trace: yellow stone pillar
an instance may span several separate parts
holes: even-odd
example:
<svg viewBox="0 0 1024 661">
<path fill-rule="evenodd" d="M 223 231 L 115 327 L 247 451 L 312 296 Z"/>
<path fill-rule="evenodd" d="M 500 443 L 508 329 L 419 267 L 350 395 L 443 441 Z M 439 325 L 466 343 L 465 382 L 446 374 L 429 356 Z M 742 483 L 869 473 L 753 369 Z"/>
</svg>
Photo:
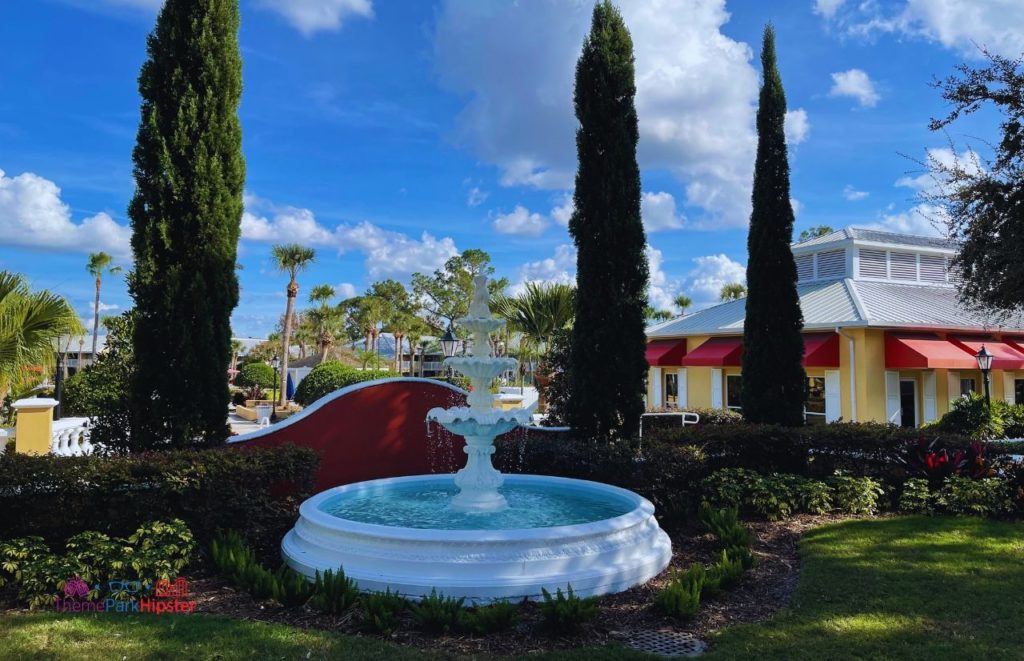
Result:
<svg viewBox="0 0 1024 661">
<path fill-rule="evenodd" d="M 15 439 L 15 451 L 21 453 L 41 455 L 50 453 L 53 422 L 53 411 L 57 404 L 57 400 L 50 398 L 28 398 L 15 401 L 12 406 L 17 412 L 17 421 Z"/>
</svg>

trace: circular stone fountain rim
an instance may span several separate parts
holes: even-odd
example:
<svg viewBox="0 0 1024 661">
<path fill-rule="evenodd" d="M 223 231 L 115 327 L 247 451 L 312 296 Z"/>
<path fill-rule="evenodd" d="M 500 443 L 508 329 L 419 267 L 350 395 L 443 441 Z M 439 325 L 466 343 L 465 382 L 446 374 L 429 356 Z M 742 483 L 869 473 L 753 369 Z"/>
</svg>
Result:
<svg viewBox="0 0 1024 661">
<path fill-rule="evenodd" d="M 383 539 L 423 542 L 482 542 L 511 541 L 518 542 L 543 541 L 551 538 L 580 537 L 610 533 L 639 524 L 653 516 L 655 506 L 645 498 L 629 490 L 593 481 L 551 476 L 514 474 L 505 476 L 505 485 L 560 484 L 618 497 L 634 506 L 630 511 L 618 516 L 591 522 L 550 527 L 493 529 L 456 529 L 434 528 L 425 529 L 365 523 L 332 515 L 319 508 L 325 501 L 346 493 L 374 487 L 432 482 L 452 482 L 455 476 L 450 474 L 433 474 L 377 479 L 334 487 L 309 498 L 300 505 L 300 517 L 325 528 L 343 530 L 347 533 L 363 534 Z"/>
</svg>

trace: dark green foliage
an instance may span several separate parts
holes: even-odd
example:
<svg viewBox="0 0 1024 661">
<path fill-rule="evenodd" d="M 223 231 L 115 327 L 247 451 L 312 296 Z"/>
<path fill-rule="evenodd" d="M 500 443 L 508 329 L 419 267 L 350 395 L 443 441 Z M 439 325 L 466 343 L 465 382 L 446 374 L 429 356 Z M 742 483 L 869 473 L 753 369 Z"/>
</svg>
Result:
<svg viewBox="0 0 1024 661">
<path fill-rule="evenodd" d="M 0 516 L 0 539 L 35 534 L 56 545 L 82 530 L 97 529 L 109 535 L 129 535 L 147 520 L 181 518 L 202 542 L 210 539 L 218 528 L 227 529 L 245 521 L 246 535 L 261 552 L 278 553 L 281 536 L 294 524 L 299 503 L 311 493 L 318 461 L 316 454 L 308 449 L 287 446 L 271 449 L 226 447 L 217 449 L 172 451 L 107 457 L 95 456 L 80 457 L 36 456 L 8 452 L 0 456 L 0 512 L 17 512 L 17 516 Z"/>
<path fill-rule="evenodd" d="M 231 356 L 230 316 L 238 301 L 236 258 L 243 207 L 242 196 L 245 173 L 237 111 L 242 91 L 241 62 L 237 39 L 239 17 L 237 0 L 166 0 L 147 42 L 148 57 L 140 72 L 141 117 L 133 156 L 136 190 L 129 207 L 135 268 L 128 282 L 137 314 L 134 343 L 137 367 L 131 390 L 132 407 L 131 442 L 132 449 L 221 444 L 230 433 L 224 416 L 228 400 L 226 372 Z"/>
<path fill-rule="evenodd" d="M 869 477 L 855 477 L 839 472 L 828 480 L 834 494 L 833 500 L 836 511 L 854 514 L 870 514 L 876 511 L 879 498 L 884 492 L 880 484 L 876 481 Z"/>
<path fill-rule="evenodd" d="M 791 248 L 794 218 L 790 197 L 789 169 L 784 127 L 786 108 L 785 96 L 776 61 L 774 29 L 770 25 L 765 28 L 762 51 L 762 79 L 757 116 L 758 145 L 755 165 L 751 217 L 748 236 L 747 293 L 744 327 L 742 367 L 742 400 L 744 417 L 751 422 L 803 426 L 807 378 L 802 363 L 804 350 L 802 333 L 803 319 L 797 291 L 797 271 Z"/>
<path fill-rule="evenodd" d="M 252 362 L 244 365 L 240 368 L 235 380 L 235 384 L 242 388 L 246 388 L 257 387 L 261 389 L 271 389 L 275 383 L 275 370 L 268 364 L 260 362 Z M 280 382 L 278 377 L 278 387 L 280 387 Z"/>
<path fill-rule="evenodd" d="M 272 595 L 275 601 L 288 608 L 298 607 L 306 603 L 312 595 L 314 586 L 308 581 L 304 575 L 295 571 L 286 565 L 282 565 L 274 575 Z"/>
<path fill-rule="evenodd" d="M 342 567 L 336 572 L 329 569 L 322 574 L 318 571 L 316 572 L 312 598 L 309 603 L 318 610 L 328 613 L 336 614 L 344 612 L 357 603 L 360 593 L 354 580 L 346 576 Z"/>
<path fill-rule="evenodd" d="M 360 604 L 362 610 L 363 624 L 368 630 L 388 636 L 394 629 L 398 622 L 399 615 L 404 612 L 409 605 L 408 600 L 396 593 L 386 592 L 374 592 L 363 595 Z"/>
<path fill-rule="evenodd" d="M 645 357 L 645 315 L 648 278 L 645 235 L 640 212 L 641 181 L 636 158 L 638 123 L 635 107 L 634 57 L 631 37 L 618 10 L 607 0 L 601 0 L 594 7 L 591 27 L 576 67 L 574 103 L 580 126 L 577 131 L 578 168 L 574 194 L 574 210 L 568 226 L 577 248 L 577 288 L 575 321 L 570 342 L 568 422 L 584 439 L 604 441 L 620 437 L 629 438 L 637 435 L 648 367 Z"/>
<path fill-rule="evenodd" d="M 875 512 L 883 491 L 879 482 L 869 477 L 855 477 L 838 473 L 824 482 L 796 475 L 776 473 L 765 475 L 747 469 L 727 468 L 715 472 L 701 482 L 704 495 L 711 503 L 732 508 L 739 508 L 751 514 L 773 520 L 782 519 L 799 512 L 818 513 L 833 511 L 857 514 Z"/>
<path fill-rule="evenodd" d="M 487 605 L 478 607 L 469 613 L 469 630 L 478 635 L 484 635 L 499 632 L 512 628 L 519 619 L 519 605 L 505 600 L 500 600 Z"/>
<path fill-rule="evenodd" d="M 721 589 L 726 590 L 736 586 L 741 582 L 745 570 L 743 562 L 741 558 L 732 556 L 728 550 L 723 549 L 719 560 L 715 563 L 714 568 L 720 582 Z"/>
<path fill-rule="evenodd" d="M 974 480 L 967 477 L 954 475 L 946 478 L 941 491 L 936 497 L 941 506 L 948 512 L 954 514 L 965 514 L 979 516 L 1002 516 L 1013 510 L 1013 505 L 1009 485 L 1003 480 L 992 478 Z"/>
<path fill-rule="evenodd" d="M 570 330 L 560 329 L 553 334 L 550 348 L 544 362 L 544 367 L 547 371 L 549 381 L 545 384 L 537 384 L 543 394 L 546 406 L 546 416 L 542 424 L 551 427 L 568 426 L 567 418 L 569 405 L 571 383 L 570 370 L 570 350 L 571 334 Z"/>
<path fill-rule="evenodd" d="M 106 329 L 106 349 L 91 363 L 71 376 L 65 384 L 62 401 L 62 415 L 91 417 L 90 442 L 108 451 L 124 451 L 130 449 L 126 431 L 129 427 L 131 414 L 128 393 L 135 369 L 132 341 L 135 315 L 134 311 L 128 311 L 120 315 L 104 319 L 103 324 Z"/>
<path fill-rule="evenodd" d="M 556 593 L 553 597 L 546 589 L 542 588 L 543 602 L 539 605 L 545 623 L 551 630 L 560 632 L 577 630 L 586 622 L 596 616 L 598 609 L 597 599 L 593 597 L 581 598 L 575 595 L 570 584 L 564 594 L 560 588 L 556 589 Z"/>
<path fill-rule="evenodd" d="M 88 598 L 95 599 L 102 596 L 123 600 L 128 594 L 108 591 L 108 580 L 137 580 L 152 587 L 160 579 L 174 579 L 190 562 L 196 548 L 191 531 L 181 520 L 173 520 L 166 522 L 148 521 L 126 539 L 114 538 L 98 531 L 87 531 L 68 538 L 64 554 L 53 553 L 41 537 L 35 536 L 0 542 L 0 586 L 10 583 L 17 589 L 18 599 L 33 609 L 52 604 L 67 580 L 78 577 L 90 586 Z"/>
<path fill-rule="evenodd" d="M 1001 438 L 1020 438 L 1024 429 L 1024 405 L 1012 404 L 996 399 L 987 404 L 983 395 L 975 393 L 953 400 L 949 411 L 938 421 L 928 426 L 927 431 L 935 430 L 969 437 L 980 440 L 989 440 Z"/>
<path fill-rule="evenodd" d="M 698 510 L 698 518 L 707 530 L 713 534 L 724 549 L 739 546 L 750 546 L 751 540 L 749 530 L 738 519 L 738 512 L 736 507 L 730 507 L 719 509 L 714 508 L 708 502 L 702 502 Z"/>
<path fill-rule="evenodd" d="M 432 589 L 431 593 L 422 597 L 420 601 L 411 605 L 412 618 L 423 631 L 436 634 L 444 634 L 460 632 L 466 630 L 468 622 L 467 612 L 464 606 L 465 599 L 449 597 L 437 593 L 436 589 Z"/>
<path fill-rule="evenodd" d="M 255 554 L 236 531 L 228 531 L 212 539 L 210 550 L 211 559 L 222 575 L 237 586 L 245 590 L 254 598 L 258 600 L 271 598 L 274 594 L 275 575 L 259 563 Z"/>
<path fill-rule="evenodd" d="M 929 480 L 922 478 L 913 478 L 904 483 L 898 499 L 898 508 L 900 512 L 912 514 L 927 514 L 932 512 L 935 506 L 935 502 L 929 487 Z"/>
<path fill-rule="evenodd" d="M 981 48 L 981 53 L 988 61 L 984 67 L 956 66 L 957 74 L 935 83 L 951 109 L 945 118 L 931 120 L 929 128 L 944 132 L 960 117 L 984 110 L 984 122 L 1000 114 L 999 141 L 994 143 L 981 140 L 965 149 L 970 154 L 950 164 L 932 156 L 925 165 L 933 172 L 935 180 L 944 183 L 936 193 L 923 193 L 928 204 L 939 204 L 945 213 L 939 217 L 959 247 L 954 262 L 960 299 L 967 307 L 980 307 L 1004 317 L 1019 313 L 1024 303 L 1024 261 L 1020 256 L 1020 247 L 1024 242 L 1024 127 L 1024 58 L 998 55 Z"/>
<path fill-rule="evenodd" d="M 706 571 L 703 565 L 698 563 L 690 566 L 687 570 L 674 572 L 668 584 L 656 593 L 654 599 L 655 606 L 668 615 L 681 620 L 689 619 L 699 612 L 702 593 L 706 577 Z"/>
<path fill-rule="evenodd" d="M 322 397 L 339 389 L 356 383 L 378 379 L 393 375 L 389 371 L 359 370 L 345 365 L 336 361 L 328 361 L 317 366 L 303 378 L 295 392 L 294 401 L 304 406 L 308 406 Z"/>
<path fill-rule="evenodd" d="M 244 406 L 246 399 L 247 399 L 246 392 L 242 391 L 237 391 L 232 394 L 231 399 L 231 403 L 236 406 Z"/>
<path fill-rule="evenodd" d="M 492 299 L 502 294 L 509 284 L 507 278 L 494 278 L 495 269 L 487 252 L 480 249 L 467 249 L 460 254 L 449 258 L 441 269 L 436 270 L 432 275 L 413 273 L 411 280 L 413 298 L 421 303 L 427 322 L 439 335 L 457 319 L 467 315 L 474 288 L 473 277 L 477 275 L 488 275 L 488 291 Z M 358 339 L 359 333 L 352 339 Z"/>
</svg>

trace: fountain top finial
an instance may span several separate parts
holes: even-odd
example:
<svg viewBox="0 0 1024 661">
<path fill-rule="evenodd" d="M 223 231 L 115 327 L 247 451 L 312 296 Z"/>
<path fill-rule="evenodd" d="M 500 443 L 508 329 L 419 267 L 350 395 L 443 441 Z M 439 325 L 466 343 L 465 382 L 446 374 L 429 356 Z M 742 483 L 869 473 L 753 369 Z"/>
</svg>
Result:
<svg viewBox="0 0 1024 661">
<path fill-rule="evenodd" d="M 491 316 L 489 304 L 489 293 L 487 285 L 488 279 L 486 275 L 478 275 L 473 278 L 474 286 L 474 291 L 469 310 L 469 317 L 488 318 Z"/>
</svg>

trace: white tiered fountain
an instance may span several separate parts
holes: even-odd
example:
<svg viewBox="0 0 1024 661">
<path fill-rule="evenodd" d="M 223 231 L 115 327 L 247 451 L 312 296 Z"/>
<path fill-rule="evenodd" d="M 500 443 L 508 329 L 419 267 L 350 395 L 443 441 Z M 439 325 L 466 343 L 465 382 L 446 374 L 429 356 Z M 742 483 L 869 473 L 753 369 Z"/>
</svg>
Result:
<svg viewBox="0 0 1024 661">
<path fill-rule="evenodd" d="M 517 365 L 514 359 L 475 354 L 490 346 L 489 335 L 505 323 L 491 317 L 485 276 L 477 278 L 468 316 L 456 322 L 474 338 L 468 356 L 448 358 L 445 363 L 471 379 L 468 407 L 431 409 L 427 418 L 466 438 L 467 465 L 455 475 L 424 475 L 376 480 L 334 487 L 303 502 L 298 522 L 282 541 L 282 552 L 289 565 L 312 579 L 316 571 L 341 567 L 364 590 L 390 590 L 416 599 L 436 588 L 438 592 L 479 604 L 497 599 L 539 599 L 542 587 L 551 592 L 569 585 L 581 596 L 616 592 L 644 582 L 661 572 L 671 560 L 671 542 L 655 521 L 653 504 L 631 491 L 595 482 L 538 475 L 503 475 L 492 466 L 493 438 L 526 422 L 528 410 L 502 411 L 493 409 L 489 386 L 493 378 Z"/>
</svg>

